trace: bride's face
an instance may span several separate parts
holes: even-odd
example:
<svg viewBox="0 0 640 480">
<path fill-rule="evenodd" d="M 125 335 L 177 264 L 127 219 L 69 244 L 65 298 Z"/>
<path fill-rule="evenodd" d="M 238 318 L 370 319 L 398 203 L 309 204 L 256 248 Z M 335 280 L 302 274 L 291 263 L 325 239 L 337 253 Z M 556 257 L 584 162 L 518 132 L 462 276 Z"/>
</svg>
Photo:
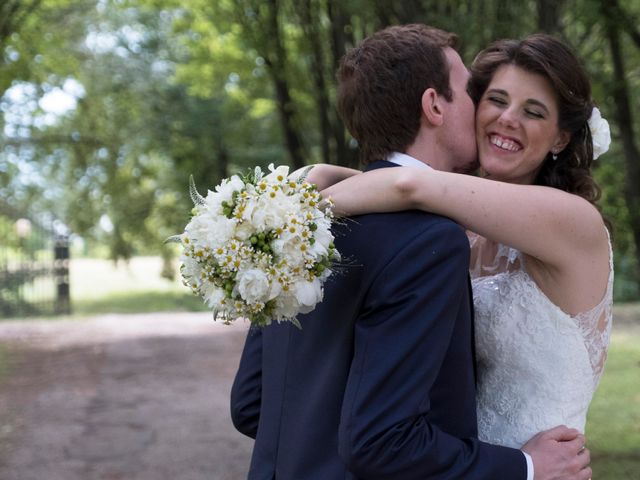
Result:
<svg viewBox="0 0 640 480">
<path fill-rule="evenodd" d="M 558 109 L 556 95 L 551 85 L 545 77 L 525 70 L 514 65 L 502 65 L 495 73 L 488 87 L 479 102 L 476 114 L 476 135 L 480 164 L 485 175 L 489 178 L 513 183 L 532 184 L 543 162 L 550 151 L 561 151 L 569 140 L 569 134 L 558 129 Z"/>
</svg>

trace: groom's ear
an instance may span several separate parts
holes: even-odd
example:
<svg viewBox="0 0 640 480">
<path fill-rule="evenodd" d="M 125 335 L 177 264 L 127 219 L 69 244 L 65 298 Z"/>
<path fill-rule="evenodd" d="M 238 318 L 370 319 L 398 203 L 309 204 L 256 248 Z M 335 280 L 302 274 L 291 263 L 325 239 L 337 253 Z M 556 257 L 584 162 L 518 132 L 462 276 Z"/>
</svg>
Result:
<svg viewBox="0 0 640 480">
<path fill-rule="evenodd" d="M 441 126 L 444 121 L 444 111 L 442 107 L 442 102 L 443 100 L 433 88 L 429 88 L 423 92 L 421 102 L 422 112 L 428 122 L 433 126 Z"/>
</svg>

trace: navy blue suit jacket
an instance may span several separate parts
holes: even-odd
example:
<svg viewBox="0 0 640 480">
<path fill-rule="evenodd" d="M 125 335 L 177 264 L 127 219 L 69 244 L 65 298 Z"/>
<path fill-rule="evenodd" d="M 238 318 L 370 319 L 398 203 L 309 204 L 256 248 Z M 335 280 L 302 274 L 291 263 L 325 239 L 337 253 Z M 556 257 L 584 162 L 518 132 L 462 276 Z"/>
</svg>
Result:
<svg viewBox="0 0 640 480">
<path fill-rule="evenodd" d="M 299 317 L 303 329 L 285 323 L 249 331 L 231 394 L 231 417 L 238 431 L 256 439 L 248 478 L 252 480 L 435 479 L 526 479 L 526 461 L 521 451 L 477 441 L 472 306 L 468 279 L 469 247 L 464 230 L 450 219 L 419 211 L 407 211 L 398 213 L 362 215 L 335 226 L 336 244 L 344 263 L 326 283 L 324 301 L 310 313 Z M 369 168 L 395 166 L 387 162 L 378 162 Z"/>
</svg>

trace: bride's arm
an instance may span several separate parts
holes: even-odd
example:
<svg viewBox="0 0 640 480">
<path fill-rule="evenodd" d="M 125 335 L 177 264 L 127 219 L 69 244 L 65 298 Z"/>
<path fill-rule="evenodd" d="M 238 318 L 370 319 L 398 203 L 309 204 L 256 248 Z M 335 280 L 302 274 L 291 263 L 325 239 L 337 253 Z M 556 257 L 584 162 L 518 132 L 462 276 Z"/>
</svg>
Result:
<svg viewBox="0 0 640 480">
<path fill-rule="evenodd" d="M 296 178 L 308 171 L 306 181 L 315 184 L 320 191 L 354 175 L 362 173 L 361 171 L 340 166 L 325 164 L 316 164 L 304 167 L 303 167 L 293 172 L 290 177 Z"/>
<path fill-rule="evenodd" d="M 353 215 L 376 212 L 386 212 L 410 209 L 420 209 L 452 218 L 466 228 L 490 239 L 508 245 L 555 266 L 565 265 L 568 260 L 584 253 L 598 251 L 606 241 L 602 219 L 596 208 L 581 197 L 549 187 L 511 184 L 465 175 L 426 169 L 405 167 L 377 170 L 351 177 L 322 191 L 323 198 L 331 197 L 335 204 L 335 212 L 340 215 Z"/>
</svg>

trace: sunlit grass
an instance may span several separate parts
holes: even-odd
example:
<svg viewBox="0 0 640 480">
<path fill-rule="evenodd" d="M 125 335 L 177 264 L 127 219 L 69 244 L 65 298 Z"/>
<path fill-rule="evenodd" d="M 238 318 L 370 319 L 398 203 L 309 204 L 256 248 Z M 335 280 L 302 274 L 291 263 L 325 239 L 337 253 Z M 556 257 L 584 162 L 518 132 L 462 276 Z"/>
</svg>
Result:
<svg viewBox="0 0 640 480">
<path fill-rule="evenodd" d="M 10 368 L 10 364 L 9 360 L 10 356 L 9 354 L 8 347 L 4 345 L 0 344 L 0 383 L 4 378 L 4 377 L 8 375 Z"/>
<path fill-rule="evenodd" d="M 75 259 L 71 261 L 70 272 L 72 307 L 74 315 L 85 315 L 109 313 L 139 313 L 161 311 L 194 311 L 206 309 L 201 299 L 195 296 L 181 282 L 179 278 L 171 281 L 161 277 L 162 261 L 157 257 L 135 257 L 127 263 L 123 262 L 116 264 L 112 261 L 93 259 Z"/>
<path fill-rule="evenodd" d="M 594 471 L 593 479 L 611 480 L 640 479 L 640 325 L 615 326 L 605 371 L 589 411 L 586 432 L 589 447 L 592 454 L 592 467 Z"/>
<path fill-rule="evenodd" d="M 100 298 L 73 301 L 73 314 L 85 316 L 94 314 L 117 313 L 140 313 L 166 311 L 202 311 L 207 309 L 202 300 L 194 295 L 187 291 L 141 291 L 109 293 Z"/>
<path fill-rule="evenodd" d="M 128 262 L 121 261 L 117 263 L 109 260 L 79 258 L 70 260 L 70 281 L 71 293 L 73 300 L 85 301 L 91 299 L 102 299 L 116 293 L 143 291 L 153 291 L 166 292 L 171 291 L 188 293 L 188 289 L 182 285 L 179 279 L 171 281 L 161 277 L 162 263 L 160 257 L 134 257 Z"/>
</svg>

